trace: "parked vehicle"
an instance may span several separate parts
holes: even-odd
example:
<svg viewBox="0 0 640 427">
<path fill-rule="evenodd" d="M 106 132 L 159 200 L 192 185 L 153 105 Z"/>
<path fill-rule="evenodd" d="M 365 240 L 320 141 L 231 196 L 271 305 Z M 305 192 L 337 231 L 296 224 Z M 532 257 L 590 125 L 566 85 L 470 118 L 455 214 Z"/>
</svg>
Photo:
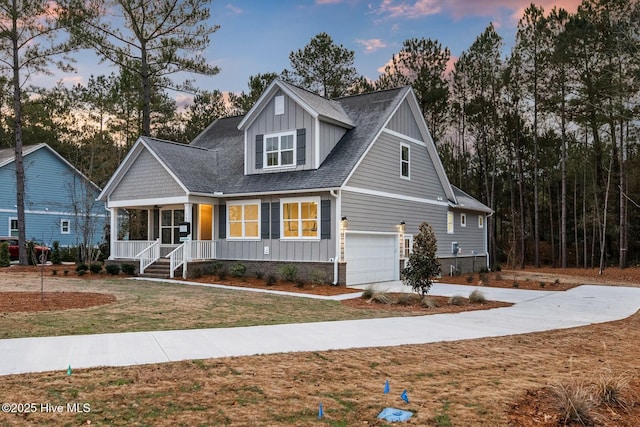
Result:
<svg viewBox="0 0 640 427">
<path fill-rule="evenodd" d="M 17 260 L 19 257 L 19 252 L 18 239 L 14 237 L 0 237 L 0 244 L 3 242 L 8 242 L 9 246 L 10 260 Z M 37 258 L 39 262 L 46 262 L 50 258 L 51 250 L 48 246 L 41 245 L 28 241 L 27 240 L 26 244 L 32 243 L 36 253 Z"/>
</svg>

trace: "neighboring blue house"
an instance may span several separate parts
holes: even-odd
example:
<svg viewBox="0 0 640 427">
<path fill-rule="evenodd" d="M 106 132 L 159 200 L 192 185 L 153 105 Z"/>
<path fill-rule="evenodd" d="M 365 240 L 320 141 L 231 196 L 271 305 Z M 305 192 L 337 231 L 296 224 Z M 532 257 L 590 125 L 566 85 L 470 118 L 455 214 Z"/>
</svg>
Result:
<svg viewBox="0 0 640 427">
<path fill-rule="evenodd" d="M 101 190 L 54 150 L 46 144 L 23 146 L 23 154 L 25 174 L 25 219 L 27 239 L 51 245 L 55 241 L 59 241 L 61 246 L 74 246 L 86 242 L 92 245 L 97 245 L 103 242 L 104 228 L 108 220 L 108 212 L 104 209 L 104 205 L 95 201 Z M 0 149 L 0 236 L 18 236 L 17 219 L 15 165 L 14 148 Z"/>
</svg>

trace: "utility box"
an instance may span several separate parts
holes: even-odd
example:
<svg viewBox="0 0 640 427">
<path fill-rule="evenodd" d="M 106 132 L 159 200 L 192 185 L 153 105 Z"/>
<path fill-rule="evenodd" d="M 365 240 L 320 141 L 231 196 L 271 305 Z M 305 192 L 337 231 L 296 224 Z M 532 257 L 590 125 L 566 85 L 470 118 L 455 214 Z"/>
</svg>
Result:
<svg viewBox="0 0 640 427">
<path fill-rule="evenodd" d="M 456 255 L 458 254 L 460 249 L 459 248 L 458 242 L 452 242 L 452 254 Z"/>
</svg>

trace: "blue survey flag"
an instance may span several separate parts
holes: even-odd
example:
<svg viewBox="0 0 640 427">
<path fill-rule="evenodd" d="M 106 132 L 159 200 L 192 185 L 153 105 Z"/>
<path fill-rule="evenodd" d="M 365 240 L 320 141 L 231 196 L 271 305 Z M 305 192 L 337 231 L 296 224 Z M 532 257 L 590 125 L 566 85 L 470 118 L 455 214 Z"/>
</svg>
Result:
<svg viewBox="0 0 640 427">
<path fill-rule="evenodd" d="M 406 389 L 405 389 L 400 396 L 402 399 L 403 400 L 407 403 L 409 403 L 409 399 L 408 398 Z"/>
<path fill-rule="evenodd" d="M 322 419 L 324 414 L 323 409 L 323 405 L 321 401 L 319 404 L 318 419 Z"/>
<path fill-rule="evenodd" d="M 384 394 L 388 394 L 390 391 L 389 381 L 387 380 L 386 380 L 384 388 Z"/>
<path fill-rule="evenodd" d="M 69 377 L 72 373 L 72 370 L 70 365 L 69 365 L 67 370 L 67 374 Z"/>
</svg>

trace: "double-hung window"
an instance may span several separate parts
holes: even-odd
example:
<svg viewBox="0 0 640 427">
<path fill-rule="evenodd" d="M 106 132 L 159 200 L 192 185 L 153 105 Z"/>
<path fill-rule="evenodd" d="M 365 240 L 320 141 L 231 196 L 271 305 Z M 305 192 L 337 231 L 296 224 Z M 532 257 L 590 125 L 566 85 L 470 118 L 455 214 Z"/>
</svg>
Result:
<svg viewBox="0 0 640 427">
<path fill-rule="evenodd" d="M 260 239 L 260 200 L 250 200 L 252 201 L 232 202 L 227 205 L 228 213 L 228 231 L 227 236 L 231 239 Z"/>
<path fill-rule="evenodd" d="M 14 237 L 18 237 L 18 219 L 16 218 L 12 217 L 10 218 L 9 219 L 9 236 Z"/>
<path fill-rule="evenodd" d="M 61 234 L 70 234 L 70 220 L 68 219 L 62 219 L 60 224 L 61 228 Z"/>
<path fill-rule="evenodd" d="M 264 164 L 268 167 L 280 167 L 295 166 L 296 162 L 295 155 L 295 146 L 296 132 L 292 131 L 275 134 L 265 135 Z"/>
<path fill-rule="evenodd" d="M 448 211 L 447 214 L 447 233 L 449 234 L 453 234 L 454 232 L 454 212 L 450 211 Z"/>
<path fill-rule="evenodd" d="M 283 239 L 320 239 L 320 198 L 305 198 L 303 199 L 281 199 L 281 227 L 282 231 L 281 235 Z"/>
<path fill-rule="evenodd" d="M 401 177 L 403 178 L 410 179 L 410 149 L 409 145 L 401 143 L 400 149 L 401 153 Z"/>
</svg>

